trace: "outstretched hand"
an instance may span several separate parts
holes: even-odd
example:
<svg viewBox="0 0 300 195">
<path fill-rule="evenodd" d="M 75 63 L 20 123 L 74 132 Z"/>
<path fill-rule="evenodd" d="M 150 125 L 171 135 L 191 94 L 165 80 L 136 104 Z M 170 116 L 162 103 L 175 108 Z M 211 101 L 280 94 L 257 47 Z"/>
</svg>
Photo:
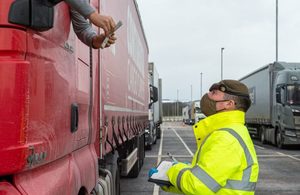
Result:
<svg viewBox="0 0 300 195">
<path fill-rule="evenodd" d="M 99 27 L 103 29 L 105 33 L 105 36 L 108 36 L 114 29 L 116 25 L 112 17 L 103 15 L 101 15 L 95 11 L 91 15 L 90 13 L 89 19 L 94 25 Z"/>
<path fill-rule="evenodd" d="M 101 35 L 97 35 L 93 37 L 92 42 L 93 48 L 97 49 L 101 48 L 101 46 L 106 36 L 104 35 L 106 34 L 99 34 Z M 115 43 L 116 39 L 117 39 L 113 33 L 110 37 L 109 35 L 109 39 L 104 48 L 106 48 Z"/>
</svg>

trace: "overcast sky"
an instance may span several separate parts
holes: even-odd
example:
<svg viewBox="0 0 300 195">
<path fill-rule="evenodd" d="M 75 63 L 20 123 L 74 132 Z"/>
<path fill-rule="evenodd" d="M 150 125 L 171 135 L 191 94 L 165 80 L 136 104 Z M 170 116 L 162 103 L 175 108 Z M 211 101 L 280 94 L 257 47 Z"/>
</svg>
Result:
<svg viewBox="0 0 300 195">
<path fill-rule="evenodd" d="M 191 90 L 193 100 L 200 98 L 200 73 L 203 73 L 202 81 L 203 95 L 208 89 L 211 84 L 221 79 L 221 48 L 224 47 L 223 58 L 223 79 L 238 79 L 269 63 L 275 61 L 275 32 L 276 0 L 137 0 L 149 48 L 149 61 L 154 62 L 156 66 L 163 83 L 163 99 L 177 100 L 177 90 L 179 93 L 179 100 L 183 101 L 187 100 L 191 100 Z M 279 61 L 294 62 L 300 62 L 300 0 L 279 0 Z"/>
</svg>

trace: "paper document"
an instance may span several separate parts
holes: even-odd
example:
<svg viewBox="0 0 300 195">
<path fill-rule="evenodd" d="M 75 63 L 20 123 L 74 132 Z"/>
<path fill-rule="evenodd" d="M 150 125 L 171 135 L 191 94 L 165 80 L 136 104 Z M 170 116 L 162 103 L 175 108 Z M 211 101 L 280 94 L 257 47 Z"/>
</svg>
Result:
<svg viewBox="0 0 300 195">
<path fill-rule="evenodd" d="M 174 162 L 166 161 L 162 161 L 157 167 L 158 172 L 153 174 L 149 179 L 148 181 L 151 182 L 155 183 L 159 185 L 164 185 L 168 186 L 172 185 L 169 180 L 169 179 L 167 175 L 167 171 L 172 167 L 173 163 Z"/>
</svg>

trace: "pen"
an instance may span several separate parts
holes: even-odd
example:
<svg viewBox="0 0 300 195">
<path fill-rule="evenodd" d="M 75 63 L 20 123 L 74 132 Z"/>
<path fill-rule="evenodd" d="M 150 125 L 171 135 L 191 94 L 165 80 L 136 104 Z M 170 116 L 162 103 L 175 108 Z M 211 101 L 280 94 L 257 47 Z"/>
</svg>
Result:
<svg viewBox="0 0 300 195">
<path fill-rule="evenodd" d="M 178 162 L 174 156 L 169 152 L 166 154 L 173 160 L 171 161 Z"/>
</svg>

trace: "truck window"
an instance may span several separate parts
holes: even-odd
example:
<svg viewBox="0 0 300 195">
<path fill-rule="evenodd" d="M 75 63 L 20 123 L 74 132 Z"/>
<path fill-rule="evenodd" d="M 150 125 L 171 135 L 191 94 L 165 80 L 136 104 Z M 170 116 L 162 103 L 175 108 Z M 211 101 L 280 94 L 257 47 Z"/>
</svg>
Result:
<svg viewBox="0 0 300 195">
<path fill-rule="evenodd" d="M 291 105 L 300 105 L 300 85 L 288 85 L 287 88 L 287 103 Z"/>
</svg>

